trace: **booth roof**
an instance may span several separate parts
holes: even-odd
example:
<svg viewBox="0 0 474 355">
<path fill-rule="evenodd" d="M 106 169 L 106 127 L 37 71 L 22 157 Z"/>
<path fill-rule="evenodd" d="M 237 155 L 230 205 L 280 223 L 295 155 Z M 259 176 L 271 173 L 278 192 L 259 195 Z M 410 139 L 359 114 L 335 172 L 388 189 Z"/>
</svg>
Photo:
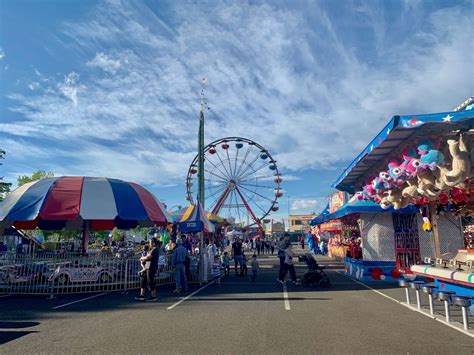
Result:
<svg viewBox="0 0 474 355">
<path fill-rule="evenodd" d="M 398 116 L 394 116 L 390 121 L 383 129 L 354 160 L 345 170 L 341 176 L 334 182 L 332 186 L 340 190 L 353 193 L 360 188 L 366 178 L 375 176 L 376 172 L 383 170 L 386 163 L 386 159 L 398 157 L 401 155 L 400 147 L 413 142 L 418 138 L 422 137 L 425 138 L 431 136 L 448 135 L 460 130 L 468 130 L 474 128 L 474 110 L 469 111 L 451 112 L 416 115 Z"/>
<path fill-rule="evenodd" d="M 310 221 L 310 225 L 315 225 L 319 224 L 324 223 L 326 217 L 329 213 L 330 206 L 329 203 L 328 203 L 323 211 L 317 216 Z"/>
<path fill-rule="evenodd" d="M 372 201 L 356 201 L 352 202 L 348 202 L 340 208 L 334 212 L 326 215 L 319 220 L 315 221 L 316 218 L 311 221 L 311 225 L 318 225 L 332 220 L 339 219 L 345 216 L 356 213 L 417 213 L 417 209 L 412 205 L 408 206 L 407 208 L 396 210 L 391 206 L 390 208 L 386 209 L 381 208 L 380 205 Z"/>
</svg>

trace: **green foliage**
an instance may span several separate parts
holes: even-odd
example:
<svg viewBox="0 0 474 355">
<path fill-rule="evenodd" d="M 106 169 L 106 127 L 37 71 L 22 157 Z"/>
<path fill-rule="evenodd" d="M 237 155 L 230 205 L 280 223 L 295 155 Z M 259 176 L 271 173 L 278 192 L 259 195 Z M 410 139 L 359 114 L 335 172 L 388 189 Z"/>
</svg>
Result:
<svg viewBox="0 0 474 355">
<path fill-rule="evenodd" d="M 119 229 L 115 228 L 112 231 L 112 240 L 117 241 L 123 240 L 122 239 L 122 233 Z"/>
<path fill-rule="evenodd" d="M 108 240 L 108 237 L 110 232 L 108 231 L 94 231 L 93 233 L 96 238 L 100 240 Z"/>
<path fill-rule="evenodd" d="M 47 172 L 43 170 L 37 170 L 30 176 L 26 175 L 20 176 L 17 179 L 18 186 L 20 186 L 27 183 L 38 180 L 51 177 L 54 177 L 54 173 L 50 171 L 48 172 Z"/>
<path fill-rule="evenodd" d="M 10 191 L 11 183 L 7 183 L 2 181 L 3 180 L 3 176 L 0 176 L 0 201 L 2 201 L 6 193 L 7 193 Z M 4 159 L 4 155 L 7 153 L 4 150 L 0 149 L 0 159 Z M 1 166 L 3 164 L 1 163 L 0 163 Z"/>
</svg>

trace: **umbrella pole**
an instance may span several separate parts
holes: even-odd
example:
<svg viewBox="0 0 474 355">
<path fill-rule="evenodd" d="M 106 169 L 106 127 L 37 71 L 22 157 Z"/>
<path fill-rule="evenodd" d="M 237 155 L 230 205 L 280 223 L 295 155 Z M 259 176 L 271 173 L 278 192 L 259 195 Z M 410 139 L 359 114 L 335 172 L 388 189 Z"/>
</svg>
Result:
<svg viewBox="0 0 474 355">
<path fill-rule="evenodd" d="M 82 235 L 82 241 L 81 245 L 82 247 L 82 254 L 84 257 L 87 253 L 89 238 L 89 223 L 86 221 L 83 222 Z"/>
</svg>

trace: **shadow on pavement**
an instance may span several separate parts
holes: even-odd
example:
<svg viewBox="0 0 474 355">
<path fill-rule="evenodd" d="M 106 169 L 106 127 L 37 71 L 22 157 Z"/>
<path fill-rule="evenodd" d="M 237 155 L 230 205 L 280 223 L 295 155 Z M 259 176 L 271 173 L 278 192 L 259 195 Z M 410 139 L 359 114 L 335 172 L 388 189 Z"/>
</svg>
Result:
<svg viewBox="0 0 474 355">
<path fill-rule="evenodd" d="M 36 326 L 40 324 L 39 322 L 31 322 L 25 321 L 27 322 L 17 321 L 0 321 L 0 328 L 19 329 L 23 328 L 27 328 Z"/>
<path fill-rule="evenodd" d="M 29 334 L 33 333 L 37 333 L 37 331 L 0 331 L 0 344 L 4 344 Z"/>
</svg>

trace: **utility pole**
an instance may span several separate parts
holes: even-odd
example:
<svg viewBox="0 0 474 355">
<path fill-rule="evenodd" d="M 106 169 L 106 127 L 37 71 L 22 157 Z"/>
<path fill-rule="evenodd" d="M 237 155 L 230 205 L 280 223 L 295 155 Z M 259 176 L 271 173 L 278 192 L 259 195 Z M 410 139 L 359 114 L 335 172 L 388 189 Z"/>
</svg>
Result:
<svg viewBox="0 0 474 355">
<path fill-rule="evenodd" d="M 288 195 L 287 194 L 288 201 L 287 206 L 288 220 L 287 218 L 288 224 L 288 231 L 292 230 L 290 228 L 290 218 L 289 220 L 290 214 L 290 197 L 292 196 Z"/>
<path fill-rule="evenodd" d="M 204 210 L 205 208 L 205 197 L 204 174 L 204 121 L 205 123 L 204 111 L 208 104 L 205 101 L 204 90 L 204 86 L 207 82 L 207 79 L 203 78 L 202 80 L 201 99 L 201 105 L 199 125 L 198 142 L 198 200 Z"/>
</svg>

